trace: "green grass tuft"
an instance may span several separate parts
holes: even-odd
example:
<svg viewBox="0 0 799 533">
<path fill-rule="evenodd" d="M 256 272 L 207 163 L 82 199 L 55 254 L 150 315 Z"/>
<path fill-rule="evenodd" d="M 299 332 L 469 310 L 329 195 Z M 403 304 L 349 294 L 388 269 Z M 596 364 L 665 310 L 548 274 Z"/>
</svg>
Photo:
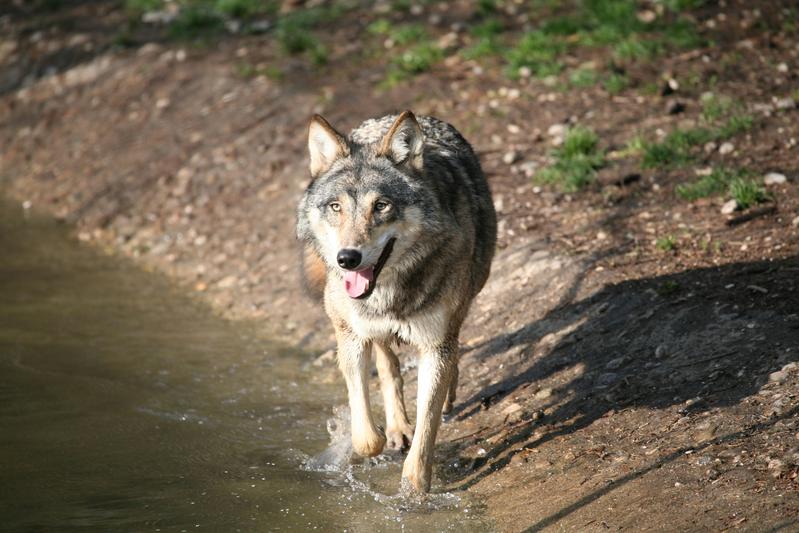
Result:
<svg viewBox="0 0 799 533">
<path fill-rule="evenodd" d="M 537 173 L 535 178 L 537 182 L 556 185 L 566 192 L 574 192 L 594 181 L 596 170 L 605 164 L 605 156 L 598 146 L 598 136 L 590 129 L 578 126 L 568 132 L 561 147 L 553 151 L 551 155 L 555 161 L 552 165 L 543 169 Z"/>
<path fill-rule="evenodd" d="M 704 128 L 693 128 L 691 129 L 678 129 L 669 134 L 661 142 L 644 142 L 643 147 L 642 167 L 647 168 L 654 168 L 684 165 L 691 161 L 691 149 L 695 146 L 714 140 L 715 136 L 711 130 Z"/>
<path fill-rule="evenodd" d="M 675 190 L 677 195 L 686 200 L 693 201 L 697 199 L 725 192 L 729 187 L 732 181 L 740 178 L 746 172 L 741 170 L 735 170 L 723 167 L 718 167 L 713 169 L 709 175 L 700 177 L 698 180 L 688 184 L 678 184 Z"/>
<path fill-rule="evenodd" d="M 569 81 L 572 86 L 584 88 L 596 85 L 598 77 L 596 71 L 592 68 L 580 68 L 571 72 L 569 76 Z"/>
<path fill-rule="evenodd" d="M 603 82 L 603 86 L 607 92 L 613 95 L 618 94 L 625 90 L 629 85 L 629 80 L 626 75 L 617 73 L 611 73 Z"/>
<path fill-rule="evenodd" d="M 656 248 L 660 250 L 665 252 L 672 251 L 676 249 L 676 238 L 672 235 L 668 235 L 661 237 L 656 240 Z"/>
<path fill-rule="evenodd" d="M 541 77 L 557 74 L 562 70 L 562 65 L 557 59 L 567 48 L 566 44 L 560 40 L 554 39 L 540 31 L 532 31 L 526 33 L 515 46 L 506 53 L 506 60 L 512 77 L 518 76 L 518 71 L 523 67 L 529 68 L 536 76 Z"/>
<path fill-rule="evenodd" d="M 758 203 L 765 202 L 768 198 L 764 189 L 752 179 L 740 177 L 736 177 L 729 183 L 729 194 L 736 202 L 741 209 L 745 209 Z"/>
<path fill-rule="evenodd" d="M 197 4 L 187 6 L 181 9 L 177 17 L 169 26 L 169 33 L 170 37 L 180 40 L 193 40 L 204 39 L 216 36 L 224 30 L 224 22 L 222 16 L 209 6 Z"/>
</svg>

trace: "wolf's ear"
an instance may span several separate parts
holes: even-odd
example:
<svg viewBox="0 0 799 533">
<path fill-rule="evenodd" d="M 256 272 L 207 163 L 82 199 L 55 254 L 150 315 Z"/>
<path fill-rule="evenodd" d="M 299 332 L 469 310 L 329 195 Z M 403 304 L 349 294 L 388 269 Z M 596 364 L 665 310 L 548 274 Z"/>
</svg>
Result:
<svg viewBox="0 0 799 533">
<path fill-rule="evenodd" d="M 315 178 L 330 168 L 330 167 L 336 159 L 349 155 L 349 147 L 344 137 L 335 130 L 324 118 L 319 115 L 314 115 L 309 126 L 308 145 L 310 156 L 310 168 L 311 176 Z"/>
<path fill-rule="evenodd" d="M 417 170 L 421 170 L 423 163 L 423 153 L 424 137 L 420 125 L 412 112 L 408 110 L 403 112 L 395 121 L 383 139 L 378 153 L 389 158 L 396 164 L 406 164 Z"/>
</svg>

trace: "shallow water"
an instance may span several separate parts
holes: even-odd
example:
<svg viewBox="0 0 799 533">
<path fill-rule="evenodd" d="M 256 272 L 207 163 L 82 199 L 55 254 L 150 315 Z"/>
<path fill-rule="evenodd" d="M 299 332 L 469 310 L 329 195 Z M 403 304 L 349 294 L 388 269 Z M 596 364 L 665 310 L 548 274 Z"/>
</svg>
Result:
<svg viewBox="0 0 799 533">
<path fill-rule="evenodd" d="M 485 531 L 492 528 L 479 515 L 480 506 L 465 495 L 439 492 L 423 501 L 411 501 L 392 495 L 400 476 L 400 458 L 383 457 L 352 466 L 347 459 L 346 411 L 334 416 L 334 407 L 345 402 L 343 386 L 310 382 L 308 356 L 267 341 L 252 324 L 234 324 L 218 318 L 157 275 L 141 271 L 122 259 L 103 256 L 69 238 L 67 229 L 46 218 L 32 216 L 6 203 L 0 203 L 0 522 L 0 531 L 310 531 Z"/>
</svg>

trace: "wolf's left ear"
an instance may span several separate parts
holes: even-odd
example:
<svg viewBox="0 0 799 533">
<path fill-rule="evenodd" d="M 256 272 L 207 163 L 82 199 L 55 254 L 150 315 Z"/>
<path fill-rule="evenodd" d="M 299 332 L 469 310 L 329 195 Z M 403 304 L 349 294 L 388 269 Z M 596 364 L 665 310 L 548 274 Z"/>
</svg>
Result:
<svg viewBox="0 0 799 533">
<path fill-rule="evenodd" d="M 421 170 L 423 163 L 423 154 L 424 136 L 421 128 L 414 114 L 409 110 L 403 112 L 395 121 L 383 139 L 378 153 L 389 158 L 396 164 L 406 164 L 417 170 Z"/>
<path fill-rule="evenodd" d="M 335 130 L 324 118 L 319 115 L 315 115 L 312 119 L 309 126 L 308 145 L 310 156 L 310 168 L 311 176 L 315 178 L 330 168 L 336 159 L 349 155 L 349 147 L 344 137 Z"/>
</svg>

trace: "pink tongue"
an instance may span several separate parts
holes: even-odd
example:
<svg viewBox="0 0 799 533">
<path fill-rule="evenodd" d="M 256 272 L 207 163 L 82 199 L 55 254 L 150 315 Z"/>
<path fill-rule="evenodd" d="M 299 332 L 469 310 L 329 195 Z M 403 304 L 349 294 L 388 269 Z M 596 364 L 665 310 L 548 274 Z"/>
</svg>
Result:
<svg viewBox="0 0 799 533">
<path fill-rule="evenodd" d="M 344 275 L 345 288 L 350 297 L 357 298 L 367 292 L 370 284 L 374 277 L 374 269 L 372 267 L 359 271 L 347 271 Z"/>
</svg>

